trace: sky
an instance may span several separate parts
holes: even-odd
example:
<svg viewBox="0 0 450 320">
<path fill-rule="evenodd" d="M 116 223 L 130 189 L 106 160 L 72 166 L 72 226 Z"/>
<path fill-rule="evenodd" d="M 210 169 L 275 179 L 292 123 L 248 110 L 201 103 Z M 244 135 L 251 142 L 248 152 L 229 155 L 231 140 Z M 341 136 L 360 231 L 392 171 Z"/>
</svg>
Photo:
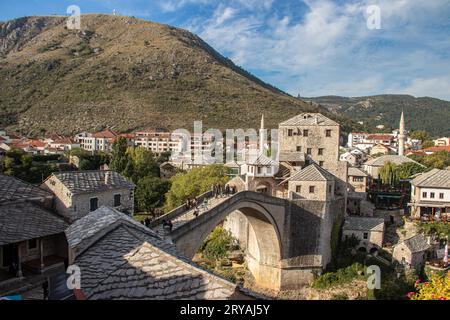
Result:
<svg viewBox="0 0 450 320">
<path fill-rule="evenodd" d="M 360 96 L 391 93 L 433 97 L 450 100 L 450 0 L 227 0 L 22 0 L 18 1 L 0 0 L 0 21 L 31 15 L 65 15 L 69 5 L 78 5 L 82 13 L 111 13 L 115 9 L 118 14 L 137 17 L 187 29 L 197 34 L 222 54 L 263 80 L 295 96 L 309 97 L 325 95 Z"/>
</svg>

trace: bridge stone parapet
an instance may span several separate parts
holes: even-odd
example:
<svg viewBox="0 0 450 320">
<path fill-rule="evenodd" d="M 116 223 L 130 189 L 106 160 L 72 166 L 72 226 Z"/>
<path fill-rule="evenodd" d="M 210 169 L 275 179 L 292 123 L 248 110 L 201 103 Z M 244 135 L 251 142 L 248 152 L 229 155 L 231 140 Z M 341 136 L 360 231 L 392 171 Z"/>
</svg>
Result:
<svg viewBox="0 0 450 320">
<path fill-rule="evenodd" d="M 176 209 L 169 217 L 176 218 L 181 221 L 172 231 L 166 234 L 166 239 L 174 243 L 178 250 L 188 258 L 192 258 L 206 238 L 218 224 L 223 223 L 225 227 L 233 226 L 230 231 L 237 237 L 240 242 L 245 244 L 246 260 L 249 269 L 255 279 L 256 284 L 262 287 L 278 290 L 301 288 L 305 283 L 311 282 L 315 273 L 320 273 L 331 260 L 331 242 L 333 225 L 345 211 L 341 205 L 332 201 L 292 201 L 250 191 L 242 191 L 230 197 L 221 200 L 214 206 L 195 217 L 187 214 L 180 209 Z"/>
</svg>

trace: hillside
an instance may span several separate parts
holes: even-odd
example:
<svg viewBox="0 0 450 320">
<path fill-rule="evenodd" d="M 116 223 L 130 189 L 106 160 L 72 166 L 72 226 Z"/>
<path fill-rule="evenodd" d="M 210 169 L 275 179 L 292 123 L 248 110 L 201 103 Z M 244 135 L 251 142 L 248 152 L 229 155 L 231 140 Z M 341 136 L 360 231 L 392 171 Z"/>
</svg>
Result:
<svg viewBox="0 0 450 320">
<path fill-rule="evenodd" d="M 269 127 L 276 127 L 278 123 L 303 111 L 327 112 L 322 108 L 292 97 L 256 78 L 220 55 L 197 36 L 184 30 L 135 18 L 106 15 L 82 15 L 81 31 L 67 30 L 65 17 L 27 17 L 0 23 L 0 126 L 28 134 L 41 134 L 44 130 L 68 134 L 88 130 L 99 130 L 107 126 L 119 131 L 128 131 L 150 127 L 181 128 L 193 129 L 193 120 L 203 120 L 204 128 L 241 128 L 258 127 L 261 114 L 265 114 L 266 122 Z M 349 127 L 353 123 L 338 116 L 332 117 Z"/>
<path fill-rule="evenodd" d="M 401 111 L 404 110 L 406 126 L 408 130 L 425 130 L 435 137 L 450 136 L 450 102 L 428 97 L 423 97 L 417 98 L 407 95 L 376 95 L 378 96 L 358 97 L 350 97 L 328 96 L 309 98 L 301 98 L 306 101 L 312 101 L 326 108 L 331 112 L 335 114 L 351 117 L 356 121 L 362 121 L 369 126 L 384 125 L 393 129 L 398 128 Z"/>
</svg>

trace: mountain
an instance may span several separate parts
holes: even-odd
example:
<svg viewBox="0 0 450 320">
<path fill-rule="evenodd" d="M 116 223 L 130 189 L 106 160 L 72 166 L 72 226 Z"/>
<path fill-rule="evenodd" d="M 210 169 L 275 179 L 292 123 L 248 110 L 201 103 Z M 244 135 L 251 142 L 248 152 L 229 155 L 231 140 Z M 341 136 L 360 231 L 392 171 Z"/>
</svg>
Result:
<svg viewBox="0 0 450 320">
<path fill-rule="evenodd" d="M 390 129 L 398 129 L 401 112 L 404 111 L 406 127 L 409 131 L 416 130 L 425 130 L 435 137 L 450 136 L 450 102 L 434 98 L 426 97 L 421 97 L 417 98 L 409 95 L 376 95 L 378 96 L 356 97 L 326 96 L 310 98 L 302 98 L 303 100 L 312 102 L 324 107 L 334 114 L 350 117 L 356 121 L 363 121 L 366 126 L 373 127 L 384 124 L 388 131 Z"/>
<path fill-rule="evenodd" d="M 356 125 L 350 121 L 328 113 L 324 108 L 295 98 L 260 80 L 222 56 L 197 36 L 185 30 L 140 19 L 118 16 L 93 14 L 81 16 L 81 31 L 66 29 L 66 17 L 26 17 L 0 23 L 0 125 L 27 134 L 39 134 L 45 131 L 71 134 L 85 130 L 98 130 L 108 127 L 123 132 L 151 127 L 161 127 L 171 129 L 184 128 L 193 130 L 193 120 L 203 120 L 203 128 L 258 128 L 261 114 L 264 113 L 268 127 L 277 127 L 278 123 L 301 112 L 323 112 L 344 124 L 347 129 Z"/>
</svg>

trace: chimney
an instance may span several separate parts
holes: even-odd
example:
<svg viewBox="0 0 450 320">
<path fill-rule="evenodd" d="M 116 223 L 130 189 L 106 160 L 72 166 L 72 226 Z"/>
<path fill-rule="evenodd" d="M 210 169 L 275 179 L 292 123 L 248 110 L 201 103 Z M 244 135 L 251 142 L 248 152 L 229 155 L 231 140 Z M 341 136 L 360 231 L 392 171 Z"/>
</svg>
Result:
<svg viewBox="0 0 450 320">
<path fill-rule="evenodd" d="M 107 185 L 111 182 L 111 178 L 110 176 L 111 172 L 110 171 L 106 171 L 105 174 L 105 185 Z"/>
</svg>

